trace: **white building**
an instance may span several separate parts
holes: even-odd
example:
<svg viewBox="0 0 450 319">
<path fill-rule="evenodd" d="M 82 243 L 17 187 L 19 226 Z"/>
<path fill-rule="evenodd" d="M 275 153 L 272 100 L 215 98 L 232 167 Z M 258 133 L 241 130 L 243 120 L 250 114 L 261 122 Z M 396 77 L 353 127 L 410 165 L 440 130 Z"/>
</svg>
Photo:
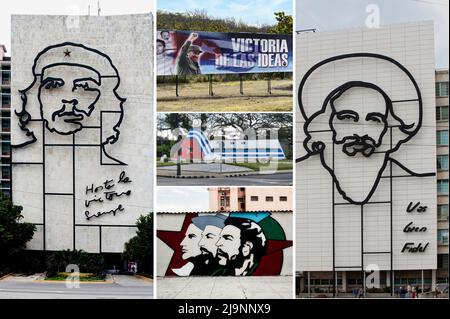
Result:
<svg viewBox="0 0 450 319">
<path fill-rule="evenodd" d="M 114 16 L 50 16 L 12 15 L 12 68 L 14 72 L 11 85 L 13 112 L 11 124 L 13 153 L 12 196 L 14 204 L 23 206 L 24 221 L 33 223 L 38 227 L 34 237 L 28 244 L 27 249 L 51 251 L 70 249 L 80 249 L 92 253 L 122 253 L 125 242 L 135 235 L 137 218 L 152 211 L 153 203 L 152 193 L 153 177 L 152 167 L 153 133 L 153 23 L 151 14 Z"/>
<path fill-rule="evenodd" d="M 297 80 L 299 97 L 297 111 L 296 220 L 296 270 L 300 278 L 300 292 L 348 292 L 354 288 L 377 288 L 393 293 L 393 280 L 397 289 L 413 278 L 410 285 L 433 289 L 436 281 L 437 255 L 436 180 L 436 133 L 434 83 L 434 43 L 432 22 L 416 22 L 383 27 L 378 29 L 357 29 L 301 34 L 297 35 Z"/>
</svg>

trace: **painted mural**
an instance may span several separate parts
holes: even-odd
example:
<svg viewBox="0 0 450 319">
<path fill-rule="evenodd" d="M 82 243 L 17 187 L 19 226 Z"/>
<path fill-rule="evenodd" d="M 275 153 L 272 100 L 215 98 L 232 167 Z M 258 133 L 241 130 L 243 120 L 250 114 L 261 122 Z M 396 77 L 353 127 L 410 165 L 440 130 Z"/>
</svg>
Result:
<svg viewBox="0 0 450 319">
<path fill-rule="evenodd" d="M 262 275 L 267 276 L 280 274 L 284 260 L 284 249 L 292 246 L 292 240 L 287 240 L 285 232 L 283 228 L 270 212 L 257 212 L 253 213 L 239 212 L 210 214 L 186 213 L 180 231 L 157 230 L 157 237 L 171 248 L 174 252 L 165 273 L 166 276 L 255 276 Z"/>
</svg>

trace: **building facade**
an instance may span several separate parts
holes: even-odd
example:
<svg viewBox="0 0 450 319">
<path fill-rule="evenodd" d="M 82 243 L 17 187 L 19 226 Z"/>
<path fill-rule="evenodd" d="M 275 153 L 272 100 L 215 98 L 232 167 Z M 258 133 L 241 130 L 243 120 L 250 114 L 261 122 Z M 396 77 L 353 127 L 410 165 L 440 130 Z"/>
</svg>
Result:
<svg viewBox="0 0 450 319">
<path fill-rule="evenodd" d="M 415 286 L 423 290 L 435 288 L 438 250 L 438 231 L 436 197 L 436 133 L 434 80 L 434 43 L 432 22 L 417 22 L 382 27 L 377 29 L 354 29 L 331 32 L 297 34 L 297 62 L 298 104 L 297 110 L 296 223 L 296 269 L 298 277 L 298 293 L 348 293 L 356 288 L 371 292 L 393 293 L 402 286 Z"/>
<path fill-rule="evenodd" d="M 269 188 L 247 187 L 209 187 L 208 190 L 210 195 L 209 200 L 209 208 L 213 211 L 222 211 L 226 212 L 233 211 L 243 211 L 247 210 L 251 211 L 268 210 L 274 211 L 279 210 L 291 210 L 293 206 L 292 193 L 292 187 L 273 187 Z"/>
<path fill-rule="evenodd" d="M 449 222 L 448 218 L 449 190 L 448 186 L 449 180 L 449 141 L 448 137 L 449 125 L 449 118 L 448 113 L 449 103 L 448 86 L 449 84 L 448 70 L 436 70 L 436 137 L 437 173 L 437 210 L 438 228 L 437 232 L 438 254 L 438 267 L 435 281 L 443 286 L 448 285 L 448 257 L 449 249 L 448 236 Z"/>
<path fill-rule="evenodd" d="M 10 57 L 6 56 L 7 51 L 5 46 L 0 44 L 0 104 L 1 120 L 0 137 L 1 147 L 0 145 L 1 153 L 1 162 L 0 189 L 2 193 L 10 196 L 11 182 L 11 166 L 10 168 L 11 151 L 10 147 L 11 141 L 11 130 L 10 126 L 11 108 L 11 64 Z"/>
<path fill-rule="evenodd" d="M 23 206 L 24 221 L 34 223 L 37 229 L 32 240 L 27 243 L 27 249 L 49 251 L 80 249 L 90 253 L 122 253 L 126 242 L 136 234 L 136 222 L 140 215 L 151 213 L 153 206 L 153 172 L 152 167 L 153 126 L 153 22 L 151 14 L 114 16 L 50 16 L 12 15 L 12 68 L 14 72 L 11 82 L 13 113 L 11 128 L 13 156 L 12 167 L 12 197 L 14 204 Z"/>
</svg>

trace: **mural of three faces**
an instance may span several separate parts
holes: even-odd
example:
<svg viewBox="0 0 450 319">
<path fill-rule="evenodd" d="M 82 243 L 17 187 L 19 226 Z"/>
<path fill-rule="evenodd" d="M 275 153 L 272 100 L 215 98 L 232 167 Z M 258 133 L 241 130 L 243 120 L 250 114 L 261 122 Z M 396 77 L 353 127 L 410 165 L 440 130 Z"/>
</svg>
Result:
<svg viewBox="0 0 450 319">
<path fill-rule="evenodd" d="M 292 246 L 292 241 L 287 240 L 283 228 L 277 220 L 272 217 L 270 212 L 236 212 L 232 213 L 185 214 L 183 225 L 180 231 L 174 231 L 158 230 L 158 237 L 174 251 L 165 275 L 170 276 L 241 276 L 264 275 L 279 275 L 283 264 L 283 249 Z"/>
</svg>

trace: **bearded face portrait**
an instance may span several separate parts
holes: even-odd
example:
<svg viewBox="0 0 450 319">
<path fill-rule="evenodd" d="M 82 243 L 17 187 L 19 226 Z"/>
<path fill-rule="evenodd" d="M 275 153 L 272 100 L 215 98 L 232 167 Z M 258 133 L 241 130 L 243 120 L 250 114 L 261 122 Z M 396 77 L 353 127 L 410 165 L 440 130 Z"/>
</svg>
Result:
<svg viewBox="0 0 450 319">
<path fill-rule="evenodd" d="M 389 161 L 392 161 L 391 155 L 416 134 L 420 128 L 422 120 L 422 103 L 417 85 L 411 75 L 400 65 L 385 56 L 361 53 L 333 57 L 316 64 L 306 73 L 300 84 L 299 91 L 299 100 L 300 110 L 305 121 L 303 128 L 305 135 L 303 145 L 307 154 L 297 159 L 298 163 L 314 155 L 318 155 L 322 165 L 329 173 L 339 194 L 348 202 L 359 205 L 367 203 L 372 196 Z M 318 75 L 328 71 L 343 61 L 358 74 L 363 74 L 362 67 L 361 59 L 367 64 L 374 63 L 391 65 L 404 86 L 411 87 L 412 98 L 397 98 L 396 93 L 391 86 L 387 87 L 368 73 L 361 79 L 351 80 L 347 76 L 320 99 L 320 95 L 316 94 L 319 83 L 314 82 Z M 354 172 L 364 172 L 364 181 L 356 180 Z M 318 102 L 322 106 L 317 109 Z"/>
<path fill-rule="evenodd" d="M 249 220 L 241 218 L 230 217 L 225 221 L 225 225 L 216 244 L 217 248 L 217 255 L 219 264 L 226 267 L 228 275 L 249 275 L 257 267 L 259 262 L 266 251 L 266 238 L 260 226 Z"/>
<path fill-rule="evenodd" d="M 108 56 L 97 50 L 75 43 L 66 42 L 45 48 L 37 55 L 32 69 L 33 81 L 29 86 L 20 91 L 23 106 L 16 111 L 19 126 L 24 135 L 16 137 L 13 147 L 20 147 L 34 143 L 37 139 L 36 133 L 41 133 L 33 122 L 42 122 L 47 131 L 53 134 L 64 135 L 72 135 L 89 128 L 93 134 L 99 136 L 91 139 L 97 143 L 100 137 L 102 146 L 113 144 L 118 140 L 120 133 L 119 129 L 123 118 L 123 105 L 126 100 L 117 93 L 120 83 L 119 73 Z"/>
</svg>

